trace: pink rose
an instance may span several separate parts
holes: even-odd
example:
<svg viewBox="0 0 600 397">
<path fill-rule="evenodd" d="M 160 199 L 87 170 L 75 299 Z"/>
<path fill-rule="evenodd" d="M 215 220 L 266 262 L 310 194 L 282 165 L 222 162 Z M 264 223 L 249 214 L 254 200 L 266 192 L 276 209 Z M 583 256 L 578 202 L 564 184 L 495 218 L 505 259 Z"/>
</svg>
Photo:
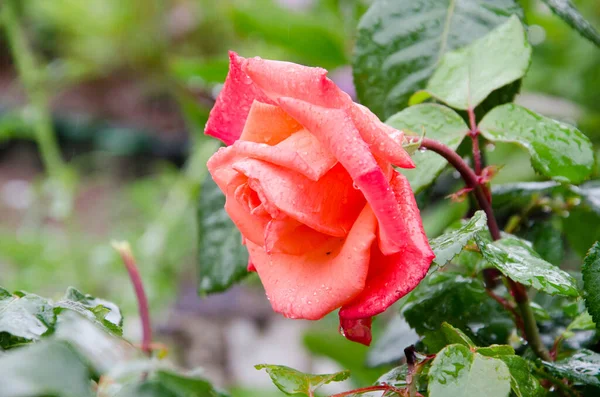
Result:
<svg viewBox="0 0 600 397">
<path fill-rule="evenodd" d="M 214 180 L 226 196 L 225 209 L 241 232 L 250 256 L 249 270 L 257 271 L 274 310 L 290 318 L 317 320 L 339 307 L 341 330 L 349 339 L 370 344 L 371 317 L 380 313 L 414 288 L 425 275 L 434 256 L 429 246 L 411 188 L 406 178 L 391 166 L 411 168 L 415 165 L 402 147 L 403 133 L 384 124 L 366 108 L 355 103 L 328 78 L 325 70 L 285 62 L 243 58 L 231 52 L 229 74 L 206 125 L 206 134 L 219 138 L 229 146 L 216 152 L 208 162 L 208 168 Z"/>
</svg>

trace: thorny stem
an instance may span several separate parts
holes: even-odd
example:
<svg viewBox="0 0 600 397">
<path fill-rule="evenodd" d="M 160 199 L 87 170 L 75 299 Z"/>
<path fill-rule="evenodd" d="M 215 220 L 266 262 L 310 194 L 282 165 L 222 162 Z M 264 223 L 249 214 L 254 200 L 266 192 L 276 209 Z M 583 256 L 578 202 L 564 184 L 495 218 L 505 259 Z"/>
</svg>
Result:
<svg viewBox="0 0 600 397">
<path fill-rule="evenodd" d="M 468 109 L 468 114 L 470 126 L 470 131 L 469 135 L 472 140 L 472 148 L 474 164 L 475 172 L 477 175 L 481 175 L 482 170 L 481 153 L 479 145 L 479 131 L 476 123 L 474 111 L 470 106 Z"/>
<path fill-rule="evenodd" d="M 501 234 L 490 202 L 487 198 L 480 184 L 477 176 L 474 172 L 457 153 L 442 143 L 426 138 L 422 138 L 421 143 L 421 147 L 434 151 L 444 157 L 461 175 L 467 186 L 472 188 L 475 196 L 481 209 L 486 213 L 488 226 L 492 239 L 495 241 L 501 239 Z M 526 288 L 507 277 L 510 291 L 513 296 L 521 314 L 526 339 L 538 357 L 547 361 L 552 361 L 548 351 L 541 341 L 539 332 L 530 303 Z"/>
<path fill-rule="evenodd" d="M 134 257 L 128 242 L 113 242 L 112 244 L 114 248 L 120 255 L 126 267 L 128 273 L 133 285 L 138 303 L 139 311 L 142 327 L 142 340 L 141 349 L 150 357 L 152 353 L 152 334 L 148 301 L 144 289 L 140 274 L 136 265 Z"/>
</svg>

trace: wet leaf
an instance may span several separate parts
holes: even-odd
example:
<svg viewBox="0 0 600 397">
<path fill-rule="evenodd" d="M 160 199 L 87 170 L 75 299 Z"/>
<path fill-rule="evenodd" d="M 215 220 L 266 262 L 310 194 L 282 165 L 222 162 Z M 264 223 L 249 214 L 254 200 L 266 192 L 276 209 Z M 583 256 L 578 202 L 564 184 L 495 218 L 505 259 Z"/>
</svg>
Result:
<svg viewBox="0 0 600 397">
<path fill-rule="evenodd" d="M 429 371 L 429 383 L 428 387 L 429 397 L 444 397 L 448 396 L 459 397 L 465 397 L 485 395 L 487 397 L 507 397 L 511 388 L 509 369 L 503 361 L 471 352 L 468 348 L 462 345 L 450 345 L 439 352 L 433 362 Z"/>
<path fill-rule="evenodd" d="M 44 341 L 12 350 L 0 357 L 0 372 L 3 380 L 0 389 L 0 397 L 60 396 L 65 397 L 82 397 L 93 396 L 91 388 L 91 381 L 92 375 L 81 358 L 69 344 L 56 341 Z"/>
<path fill-rule="evenodd" d="M 561 18 L 574 29 L 578 31 L 582 36 L 593 42 L 596 46 L 600 47 L 600 33 L 586 20 L 583 17 L 573 3 L 569 0 L 543 0 L 551 9 L 553 12 Z"/>
<path fill-rule="evenodd" d="M 199 268 L 199 293 L 211 293 L 224 291 L 234 283 L 248 275 L 248 254 L 246 249 L 242 244 L 242 237 L 238 230 L 229 217 L 224 208 L 225 202 L 225 197 L 211 177 L 207 175 L 201 191 L 198 212 L 199 246 L 198 254 Z"/>
<path fill-rule="evenodd" d="M 498 269 L 505 275 L 515 281 L 552 295 L 556 294 L 575 297 L 579 295 L 575 279 L 566 272 L 542 259 L 531 247 L 527 241 L 509 235 L 492 243 L 476 236 L 475 238 L 484 258 Z"/>
<path fill-rule="evenodd" d="M 584 349 L 583 349 L 566 359 L 551 363 L 549 362 L 543 362 L 544 366 L 555 376 L 561 378 L 566 378 L 578 384 L 588 385 L 600 387 L 600 354 Z"/>
<path fill-rule="evenodd" d="M 515 0 L 394 0 L 376 0 L 361 19 L 358 28 L 353 66 L 355 83 L 360 101 L 377 114 L 381 119 L 385 119 L 406 107 L 412 94 L 424 88 L 438 63 L 445 53 L 462 47 L 483 36 L 495 27 L 503 23 L 513 14 L 522 16 L 522 10 Z"/>
<path fill-rule="evenodd" d="M 298 371 L 289 367 L 276 365 L 261 364 L 254 367 L 257 369 L 266 369 L 274 384 L 283 392 L 288 395 L 301 394 L 312 396 L 315 390 L 324 385 L 333 382 L 340 382 L 346 380 L 350 375 L 350 371 L 344 371 L 331 374 L 321 374 L 323 375 L 308 374 Z"/>
<path fill-rule="evenodd" d="M 410 295 L 403 309 L 403 314 L 410 326 L 421 335 L 425 335 L 429 332 L 438 331 L 444 321 L 461 330 L 478 345 L 505 344 L 514 327 L 513 320 L 505 310 L 495 301 L 487 295 L 482 281 L 477 279 L 464 277 L 457 273 L 447 271 L 431 273 Z"/>
<path fill-rule="evenodd" d="M 537 378 L 533 376 L 533 363 L 519 356 L 513 355 L 501 355 L 497 357 L 506 364 L 510 372 L 511 382 L 511 388 L 514 394 L 518 397 L 541 397 L 546 395 L 546 390 L 542 387 Z"/>
<path fill-rule="evenodd" d="M 443 266 L 452 259 L 473 239 L 475 235 L 487 229 L 487 219 L 485 213 L 480 210 L 475 213 L 469 220 L 458 229 L 447 232 L 442 235 L 430 240 L 430 245 L 436 256 L 434 262 L 439 266 Z"/>
<path fill-rule="evenodd" d="M 444 55 L 425 89 L 430 95 L 454 108 L 464 110 L 476 107 L 493 91 L 517 80 L 524 76 L 530 64 L 531 48 L 527 40 L 523 26 L 517 16 L 512 16 L 509 20 L 467 46 Z M 423 100 L 422 94 L 419 99 Z"/>
<path fill-rule="evenodd" d="M 454 150 L 458 148 L 468 131 L 468 127 L 460 116 L 452 110 L 444 106 L 432 104 L 423 104 L 408 108 L 390 117 L 385 123 L 399 130 L 406 130 L 420 133 L 423 129 L 426 137 L 439 141 Z M 418 193 L 433 182 L 447 164 L 446 160 L 439 155 L 430 151 L 416 151 L 412 157 L 416 167 L 409 170 L 402 170 L 403 174 L 407 176 L 414 192 Z"/>
<path fill-rule="evenodd" d="M 494 142 L 504 142 L 515 143 L 526 149 L 530 155 L 532 165 L 537 172 L 560 182 L 579 183 L 588 178 L 593 169 L 594 161 L 592 146 L 588 138 L 575 127 L 548 118 L 515 104 L 505 104 L 492 109 L 480 122 L 479 127 L 484 137 Z"/>
<path fill-rule="evenodd" d="M 584 290 L 585 304 L 589 313 L 596 324 L 600 324 L 600 242 L 596 242 L 590 249 L 584 260 L 584 263 L 582 271 L 584 284 Z"/>
</svg>

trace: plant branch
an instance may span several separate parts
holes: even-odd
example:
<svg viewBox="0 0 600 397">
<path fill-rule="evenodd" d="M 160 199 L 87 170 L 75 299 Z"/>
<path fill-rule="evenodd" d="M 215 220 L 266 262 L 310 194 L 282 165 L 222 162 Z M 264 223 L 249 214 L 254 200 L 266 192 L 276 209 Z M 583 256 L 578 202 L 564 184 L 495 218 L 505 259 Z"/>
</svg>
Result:
<svg viewBox="0 0 600 397">
<path fill-rule="evenodd" d="M 65 166 L 54 134 L 49 107 L 49 101 L 45 89 L 45 80 L 36 61 L 35 57 L 19 19 L 16 0 L 6 0 L 2 12 L 2 17 L 7 38 L 17 70 L 30 102 L 33 112 L 33 126 L 37 143 L 40 151 L 43 162 L 48 173 L 52 177 L 58 177 Z"/>
<path fill-rule="evenodd" d="M 479 178 L 467 164 L 456 152 L 440 142 L 427 138 L 422 138 L 421 143 L 421 147 L 436 152 L 446 159 L 461 175 L 467 186 L 472 189 L 480 207 L 486 214 L 487 218 L 488 227 L 494 240 L 501 239 L 500 230 L 497 223 L 490 203 L 487 199 L 479 183 Z"/>
<path fill-rule="evenodd" d="M 472 140 L 472 148 L 474 164 L 475 172 L 477 175 L 481 175 L 482 169 L 481 153 L 479 145 L 479 131 L 476 122 L 475 118 L 474 109 L 469 107 L 467 111 L 469 119 L 470 127 L 470 131 L 469 135 Z"/>
<path fill-rule="evenodd" d="M 149 311 L 148 301 L 144 289 L 140 274 L 136 265 L 135 259 L 131 250 L 129 243 L 125 242 L 113 242 L 112 244 L 114 248 L 120 255 L 125 265 L 133 285 L 138 303 L 139 311 L 142 327 L 142 340 L 141 349 L 150 357 L 152 353 L 152 332 Z"/>
<path fill-rule="evenodd" d="M 479 178 L 457 153 L 442 143 L 426 138 L 422 138 L 421 143 L 421 147 L 434 151 L 442 156 L 451 164 L 452 164 L 461 175 L 468 187 L 472 188 L 475 196 L 481 209 L 486 213 L 488 227 L 493 240 L 495 241 L 501 239 L 501 234 L 491 204 L 479 183 Z M 548 351 L 541 341 L 538 329 L 530 303 L 526 288 L 522 285 L 507 278 L 510 291 L 515 300 L 521 314 L 526 339 L 538 357 L 547 361 L 552 361 Z"/>
<path fill-rule="evenodd" d="M 383 385 L 370 386 L 356 389 L 332 395 L 329 397 L 343 397 L 351 395 L 360 393 L 364 393 L 374 391 L 382 391 L 386 392 L 391 391 L 396 393 L 400 395 L 404 394 L 404 390 L 395 387 L 388 384 L 381 384 Z"/>
</svg>

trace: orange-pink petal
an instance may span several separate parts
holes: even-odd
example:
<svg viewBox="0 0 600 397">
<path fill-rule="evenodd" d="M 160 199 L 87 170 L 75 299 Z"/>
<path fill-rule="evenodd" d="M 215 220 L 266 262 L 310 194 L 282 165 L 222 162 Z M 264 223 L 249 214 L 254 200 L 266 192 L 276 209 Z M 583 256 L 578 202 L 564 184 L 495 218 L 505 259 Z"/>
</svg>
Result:
<svg viewBox="0 0 600 397">
<path fill-rule="evenodd" d="M 357 190 L 353 188 L 352 179 L 341 165 L 336 165 L 321 178 L 317 181 L 313 181 L 301 174 L 279 166 L 256 159 L 247 158 L 235 162 L 232 167 L 249 178 L 249 185 L 262 196 L 261 200 L 264 204 L 274 208 L 317 231 L 333 236 L 342 237 L 346 236 L 365 203 L 363 195 Z"/>
<path fill-rule="evenodd" d="M 404 246 L 400 252 L 392 255 L 384 255 L 375 243 L 372 248 L 371 261 L 368 276 L 364 291 L 351 302 L 342 307 L 339 314 L 342 319 L 359 319 L 373 316 L 382 312 L 399 299 L 414 289 L 425 276 L 434 257 L 423 229 L 418 209 L 408 181 L 402 174 L 396 172 L 392 180 L 392 187 L 399 203 L 403 209 L 403 215 L 399 223 L 403 226 L 405 235 Z"/>
<path fill-rule="evenodd" d="M 398 252 L 403 244 L 402 240 L 406 238 L 402 225 L 402 211 L 389 184 L 388 179 L 372 154 L 368 146 L 362 139 L 351 119 L 343 110 L 325 108 L 292 98 L 280 98 L 279 102 L 283 109 L 302 124 L 306 128 L 332 153 L 348 172 L 356 185 L 362 192 L 369 203 L 379 222 L 381 250 L 387 254 Z"/>
<path fill-rule="evenodd" d="M 293 134 L 274 146 L 262 143 L 248 142 L 241 139 L 233 144 L 236 149 L 238 154 L 261 160 L 284 167 L 302 174 L 308 178 L 315 181 L 319 179 L 332 168 L 337 163 L 337 159 L 325 148 L 318 141 L 311 133 L 303 129 Z"/>
<path fill-rule="evenodd" d="M 300 255 L 292 255 L 281 253 L 267 254 L 263 248 L 248 241 L 249 254 L 262 282 L 268 297 L 274 310 L 290 318 L 317 320 L 351 300 L 363 290 L 370 259 L 370 247 L 375 238 L 376 219 L 369 207 L 365 206 L 346 238 L 331 238 L 323 246 Z"/>
<path fill-rule="evenodd" d="M 278 106 L 257 101 L 253 101 L 241 135 L 239 140 L 260 143 L 271 145 L 275 145 L 287 138 L 295 132 L 301 130 L 302 126 Z"/>
</svg>

